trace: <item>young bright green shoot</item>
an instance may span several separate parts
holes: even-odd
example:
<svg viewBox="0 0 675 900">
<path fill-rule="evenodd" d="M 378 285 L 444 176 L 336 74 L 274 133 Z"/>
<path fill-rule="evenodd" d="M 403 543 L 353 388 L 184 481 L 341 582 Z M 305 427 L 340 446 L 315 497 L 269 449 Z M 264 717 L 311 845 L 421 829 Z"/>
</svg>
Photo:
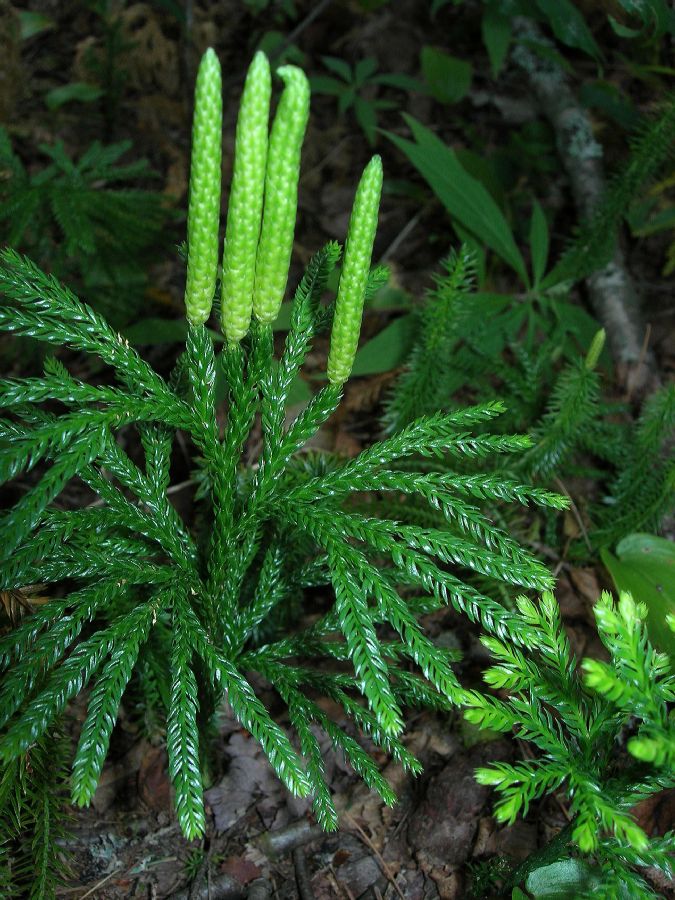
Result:
<svg viewBox="0 0 675 900">
<path fill-rule="evenodd" d="M 650 839 L 636 821 L 632 810 L 640 800 L 672 784 L 675 759 L 675 724 L 668 708 L 675 699 L 675 680 L 668 657 L 654 650 L 645 626 L 646 608 L 622 592 L 618 605 L 608 593 L 603 593 L 594 607 L 599 636 L 607 652 L 608 662 L 585 658 L 579 671 L 554 595 L 546 591 L 539 602 L 519 597 L 520 629 L 517 643 L 488 626 L 489 635 L 481 639 L 494 661 L 484 674 L 485 682 L 499 694 L 467 691 L 465 718 L 481 728 L 516 734 L 532 748 L 525 758 L 511 762 L 496 762 L 475 772 L 479 783 L 493 787 L 499 795 L 494 812 L 498 821 L 512 825 L 519 815 L 525 816 L 532 805 L 554 793 L 565 796 L 571 822 L 560 835 L 594 858 L 593 897 L 657 897 L 639 873 L 639 867 L 654 866 L 668 879 L 672 878 L 675 838 L 673 832 Z M 564 842 L 559 842 L 558 857 L 549 854 L 543 865 L 570 855 Z"/>
<path fill-rule="evenodd" d="M 205 323 L 209 316 L 215 291 L 218 261 L 218 233 L 220 213 L 222 133 L 222 96 L 220 63 L 214 51 L 209 48 L 202 58 L 197 78 L 193 124 L 189 206 L 188 213 L 188 259 L 185 301 L 187 318 L 194 325 Z"/>
</svg>

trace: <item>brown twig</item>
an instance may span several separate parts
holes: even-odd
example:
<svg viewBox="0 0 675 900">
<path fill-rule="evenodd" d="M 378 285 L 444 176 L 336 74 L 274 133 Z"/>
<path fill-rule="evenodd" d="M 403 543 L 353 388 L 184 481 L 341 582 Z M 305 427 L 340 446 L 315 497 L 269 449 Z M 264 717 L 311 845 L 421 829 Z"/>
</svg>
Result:
<svg viewBox="0 0 675 900">
<path fill-rule="evenodd" d="M 560 478 L 556 476 L 554 480 L 556 484 L 564 495 L 570 500 L 570 508 L 579 527 L 583 538 L 589 550 L 593 550 L 579 510 L 569 492 Z"/>
<path fill-rule="evenodd" d="M 406 900 L 405 896 L 398 885 L 390 868 L 382 856 L 366 833 L 361 827 L 346 811 L 342 816 L 356 832 L 359 837 L 374 855 L 383 873 L 401 899 Z"/>
<path fill-rule="evenodd" d="M 302 847 L 296 847 L 293 851 L 292 855 L 295 872 L 296 884 L 300 900 L 314 900 L 314 894 L 312 890 L 304 852 Z"/>
<path fill-rule="evenodd" d="M 305 818 L 282 829 L 266 832 L 258 839 L 258 843 L 262 850 L 269 856 L 275 857 L 292 851 L 301 846 L 325 836 L 325 832 L 317 825 L 311 825 Z"/>
<path fill-rule="evenodd" d="M 515 17 L 513 21 L 516 40 L 512 58 L 527 75 L 531 89 L 541 111 L 549 121 L 556 135 L 559 156 L 568 176 L 576 207 L 581 218 L 590 222 L 605 193 L 605 177 L 602 148 L 595 139 L 588 113 L 578 102 L 561 67 L 550 58 L 535 53 L 527 44 L 532 41 L 541 46 L 551 45 L 535 22 L 527 18 Z M 617 241 L 612 259 L 605 266 L 589 275 L 585 280 L 591 305 L 596 316 L 606 330 L 609 345 L 624 382 L 630 390 L 643 391 L 660 383 L 655 355 L 646 349 L 641 353 L 644 327 L 638 294 L 621 246 Z"/>
</svg>

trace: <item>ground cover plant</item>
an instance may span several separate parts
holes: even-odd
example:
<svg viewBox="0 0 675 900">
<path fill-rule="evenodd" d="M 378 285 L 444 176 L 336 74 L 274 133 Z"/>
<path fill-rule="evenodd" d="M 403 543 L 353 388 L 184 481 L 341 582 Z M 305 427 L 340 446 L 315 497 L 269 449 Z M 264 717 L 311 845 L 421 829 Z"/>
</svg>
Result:
<svg viewBox="0 0 675 900">
<path fill-rule="evenodd" d="M 656 531 L 675 506 L 672 436 L 675 428 L 675 386 L 664 386 L 646 399 L 636 421 L 625 419 L 626 404 L 604 397 L 601 357 L 605 342 L 604 329 L 592 336 L 594 322 L 564 300 L 544 296 L 527 308 L 513 296 L 477 291 L 475 255 L 466 245 L 451 254 L 423 306 L 414 311 L 410 325 L 412 345 L 400 374 L 385 399 L 384 425 L 393 433 L 420 412 L 454 409 L 458 397 L 469 395 L 475 403 L 499 393 L 509 411 L 494 427 L 529 432 L 533 445 L 519 457 L 504 461 L 505 468 L 522 479 L 560 489 L 570 477 L 590 476 L 603 493 L 586 503 L 587 529 L 570 550 L 579 559 L 614 545 L 625 535 L 639 531 Z M 517 337 L 523 325 L 528 326 L 525 338 Z M 561 520 L 548 518 L 554 530 Z M 492 313 L 486 326 L 486 308 Z"/>
<path fill-rule="evenodd" d="M 2 386 L 3 481 L 46 465 L 37 483 L 3 514 L 2 589 L 17 591 L 35 581 L 76 584 L 3 638 L 0 650 L 6 672 L 0 694 L 4 731 L 0 754 L 18 779 L 18 761 L 50 731 L 71 698 L 95 680 L 73 765 L 72 801 L 90 803 L 103 765 L 119 702 L 151 631 L 164 659 L 168 756 L 179 821 L 188 840 L 202 835 L 205 827 L 200 756 L 213 714 L 224 697 L 240 723 L 260 741 L 273 768 L 292 793 L 312 796 L 316 818 L 327 829 L 338 823 L 312 721 L 322 727 L 366 782 L 389 803 L 395 798 L 370 756 L 316 706 L 314 690 L 335 699 L 373 741 L 414 773 L 420 764 L 398 738 L 404 727 L 402 707 L 410 703 L 437 706 L 461 702 L 462 692 L 451 664 L 455 655 L 434 645 L 417 622 L 418 614 L 448 603 L 502 632 L 513 616 L 462 580 L 461 569 L 538 590 L 552 584 L 547 569 L 480 514 L 466 499 L 486 492 L 560 508 L 561 497 L 490 477 L 436 479 L 390 468 L 405 458 L 444 454 L 458 458 L 522 451 L 529 442 L 520 436 L 472 436 L 471 428 L 500 414 L 499 402 L 418 420 L 349 461 L 325 467 L 320 460 L 295 455 L 337 407 L 355 356 L 365 295 L 383 273 L 369 271 L 383 174 L 379 156 L 368 163 L 356 191 L 335 306 L 319 303 L 326 281 L 341 252 L 333 243 L 315 255 L 295 294 L 290 329 L 282 358 L 274 364 L 271 326 L 284 296 L 295 223 L 299 157 L 308 115 L 309 87 L 302 71 L 289 65 L 277 70 L 285 85 L 268 138 L 271 75 L 265 55 L 255 55 L 242 96 L 220 284 L 220 317 L 227 344 L 217 358 L 205 323 L 211 312 L 218 267 L 221 147 L 221 75 L 216 55 L 209 50 L 201 62 L 196 89 L 185 302 L 189 328 L 185 350 L 168 382 L 155 373 L 101 317 L 27 259 L 5 249 L 0 280 L 7 303 L 0 314 L 3 330 L 96 354 L 113 370 L 119 386 L 93 387 L 73 378 L 60 363 L 49 360 L 43 378 L 4 380 Z M 172 441 L 177 428 L 190 436 L 200 457 L 205 533 L 192 535 L 167 499 Z M 411 492 L 442 508 L 459 533 L 408 525 L 344 508 L 352 494 L 370 490 Z M 326 384 L 286 429 L 283 422 L 286 396 L 316 330 L 332 321 Z M 330 584 L 336 600 L 306 631 L 285 630 L 283 609 L 304 587 Z M 299 741 L 299 754 L 255 694 L 249 672 L 264 676 L 284 700 Z M 77 475 L 103 502 L 87 509 L 66 511 L 51 506 L 65 485 Z M 256 469 L 239 467 L 240 450 L 259 410 L 264 446 Z M 113 439 L 116 429 L 134 422 L 144 451 L 144 467 L 138 467 Z M 218 432 L 214 394 L 216 366 L 222 367 L 230 397 L 225 435 Z M 322 658 L 351 665 L 352 673 L 324 671 L 310 662 Z M 399 589 L 413 586 L 423 594 L 410 600 Z M 45 400 L 60 404 L 60 414 L 43 407 Z M 408 672 L 405 659 L 413 660 L 421 674 Z M 266 641 L 255 640 L 264 622 Z M 352 688 L 368 702 L 358 704 Z"/>
<path fill-rule="evenodd" d="M 674 725 L 668 711 L 675 697 L 675 684 L 668 655 L 655 652 L 644 624 L 647 611 L 644 604 L 637 605 L 629 594 L 622 594 L 618 605 L 607 592 L 600 597 L 594 611 L 602 643 L 609 654 L 609 663 L 587 658 L 580 672 L 560 619 L 560 609 L 550 592 L 538 604 L 522 596 L 517 602 L 523 625 L 532 626 L 531 637 L 524 637 L 522 649 L 491 634 L 482 639 L 495 661 L 483 674 L 488 686 L 509 692 L 506 699 L 476 692 L 467 699 L 466 718 L 482 727 L 510 733 L 515 727 L 520 738 L 536 747 L 540 755 L 514 764 L 500 763 L 477 770 L 479 782 L 495 787 L 501 796 L 494 810 L 498 820 L 512 823 L 537 799 L 562 787 L 570 799 L 571 821 L 541 854 L 527 860 L 510 874 L 506 886 L 515 889 L 552 865 L 550 886 L 568 879 L 566 890 L 576 896 L 656 896 L 640 876 L 639 867 L 654 866 L 671 879 L 675 837 L 672 832 L 650 841 L 629 812 L 640 801 L 673 784 Z M 637 732 L 627 741 L 625 757 L 616 757 L 625 727 Z M 578 854 L 570 854 L 566 845 L 574 846 Z"/>
<path fill-rule="evenodd" d="M 152 175 L 145 159 L 121 166 L 118 160 L 131 149 L 129 140 L 106 146 L 95 140 L 78 160 L 71 159 L 61 141 L 53 146 L 43 144 L 40 149 L 51 162 L 35 174 L 27 171 L 4 129 L 0 129 L 0 165 L 2 172 L 0 227 L 3 241 L 49 267 L 50 272 L 62 278 L 77 279 L 90 303 L 105 313 L 118 326 L 124 324 L 139 308 L 147 282 L 147 266 L 152 254 L 161 244 L 161 233 L 166 224 L 168 211 L 160 194 L 123 185 L 128 182 Z"/>
<path fill-rule="evenodd" d="M 20 12 L 20 70 L 11 74 L 12 46 L 0 58 L 0 120 L 16 85 L 1 188 L 24 214 L 4 206 L 6 226 L 21 225 L 38 193 L 40 209 L 16 249 L 0 251 L 0 353 L 5 353 L 0 416 L 0 895 L 9 896 L 187 897 L 434 897 L 670 896 L 673 847 L 672 622 L 673 353 L 667 283 L 674 106 L 667 87 L 672 16 L 666 5 L 560 3 L 531 0 L 419 4 L 413 1 L 197 3 L 59 5 L 44 14 Z M 169 251 L 135 256 L 153 224 L 129 195 L 133 229 L 112 228 L 95 201 L 117 187 L 82 164 L 124 146 L 126 168 L 142 154 L 160 177 L 146 184 L 179 201 L 160 231 Z M 120 247 L 108 307 L 95 296 L 101 263 Z M 84 225 L 70 228 L 71 256 L 66 259 L 58 212 L 70 195 Z M 190 152 L 191 93 L 202 51 L 211 44 L 228 64 L 221 81 L 213 50 L 202 61 Z M 344 87 L 319 92 L 327 58 Z M 147 310 L 137 322 L 129 299 L 142 291 Z"/>
</svg>

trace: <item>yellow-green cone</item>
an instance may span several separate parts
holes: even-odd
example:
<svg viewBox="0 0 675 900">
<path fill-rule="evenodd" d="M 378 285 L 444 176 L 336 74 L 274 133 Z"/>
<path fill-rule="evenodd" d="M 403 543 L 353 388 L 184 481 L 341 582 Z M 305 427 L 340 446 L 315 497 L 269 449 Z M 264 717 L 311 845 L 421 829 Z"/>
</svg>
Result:
<svg viewBox="0 0 675 900">
<path fill-rule="evenodd" d="M 262 229 L 257 253 L 253 311 L 259 322 L 269 324 L 276 318 L 285 293 L 294 236 L 297 207 L 297 191 L 300 163 L 300 155 L 309 113 L 310 90 L 307 78 L 299 68 L 288 65 L 277 70 L 285 85 L 275 117 L 270 136 L 267 164 Z"/>
<path fill-rule="evenodd" d="M 363 172 L 355 197 L 349 225 L 343 265 L 337 294 L 327 371 L 329 381 L 333 384 L 342 384 L 349 378 L 358 346 L 365 295 L 378 219 L 378 215 L 383 176 L 381 157 L 374 156 Z"/>
<path fill-rule="evenodd" d="M 594 336 L 588 351 L 585 362 L 585 367 L 589 370 L 595 369 L 605 344 L 606 333 L 604 329 L 600 329 Z"/>
<path fill-rule="evenodd" d="M 251 315 L 258 243 L 260 235 L 267 159 L 271 79 L 269 63 L 265 54 L 258 51 L 249 68 L 241 101 L 237 124 L 233 173 L 229 200 L 222 270 L 222 329 L 230 344 L 239 342 L 248 331 Z"/>
<path fill-rule="evenodd" d="M 194 325 L 205 323 L 210 314 L 216 283 L 218 259 L 218 240 L 221 188 L 222 118 L 222 96 L 220 63 L 213 49 L 209 48 L 202 58 L 197 76 L 193 124 L 189 206 L 188 211 L 188 257 L 185 302 L 187 318 Z"/>
</svg>

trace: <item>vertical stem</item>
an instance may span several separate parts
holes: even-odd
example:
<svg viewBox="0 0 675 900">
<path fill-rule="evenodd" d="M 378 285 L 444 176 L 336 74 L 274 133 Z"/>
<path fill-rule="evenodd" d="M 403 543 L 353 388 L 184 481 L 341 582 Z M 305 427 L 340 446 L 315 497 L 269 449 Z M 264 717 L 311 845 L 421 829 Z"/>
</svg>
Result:
<svg viewBox="0 0 675 900">
<path fill-rule="evenodd" d="M 563 827 L 559 833 L 546 845 L 528 856 L 511 874 L 508 881 L 502 890 L 503 897 L 511 896 L 511 891 L 525 881 L 531 872 L 560 860 L 567 852 L 567 846 L 571 842 L 572 834 L 575 824 L 574 820 Z"/>
</svg>

